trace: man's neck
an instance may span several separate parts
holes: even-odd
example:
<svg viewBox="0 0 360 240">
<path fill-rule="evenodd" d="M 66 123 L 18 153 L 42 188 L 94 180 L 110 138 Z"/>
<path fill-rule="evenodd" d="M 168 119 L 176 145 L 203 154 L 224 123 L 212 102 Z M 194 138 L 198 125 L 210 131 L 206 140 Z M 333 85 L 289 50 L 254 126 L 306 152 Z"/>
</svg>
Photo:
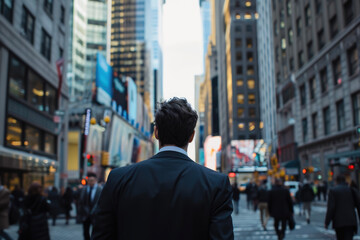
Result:
<svg viewBox="0 0 360 240">
<path fill-rule="evenodd" d="M 179 146 L 167 144 L 165 145 L 161 145 L 160 143 L 159 149 L 163 148 L 164 147 L 171 147 L 169 146 L 173 147 L 177 147 Z M 179 147 L 180 148 L 187 152 L 188 146 L 189 145 L 187 145 L 183 147 Z"/>
</svg>

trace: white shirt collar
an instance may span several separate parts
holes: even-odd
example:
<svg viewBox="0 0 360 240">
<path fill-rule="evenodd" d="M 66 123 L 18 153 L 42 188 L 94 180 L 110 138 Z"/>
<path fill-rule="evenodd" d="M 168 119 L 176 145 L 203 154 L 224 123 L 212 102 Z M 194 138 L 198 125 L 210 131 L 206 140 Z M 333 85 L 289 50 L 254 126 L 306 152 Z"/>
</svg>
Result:
<svg viewBox="0 0 360 240">
<path fill-rule="evenodd" d="M 159 152 L 168 151 L 173 151 L 181 153 L 187 156 L 188 156 L 187 152 L 183 149 L 176 146 L 164 146 L 166 147 L 162 147 L 159 151 Z"/>
</svg>

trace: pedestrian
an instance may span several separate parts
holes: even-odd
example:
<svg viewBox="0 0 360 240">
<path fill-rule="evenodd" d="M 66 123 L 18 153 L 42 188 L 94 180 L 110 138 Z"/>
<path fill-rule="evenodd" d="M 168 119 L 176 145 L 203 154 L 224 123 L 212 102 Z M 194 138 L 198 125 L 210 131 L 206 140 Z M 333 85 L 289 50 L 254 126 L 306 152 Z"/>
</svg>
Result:
<svg viewBox="0 0 360 240">
<path fill-rule="evenodd" d="M 69 222 L 70 216 L 70 211 L 72 210 L 73 196 L 74 195 L 72 190 L 71 187 L 67 187 L 62 197 L 63 207 L 65 212 L 66 218 L 66 226 Z"/>
<path fill-rule="evenodd" d="M 314 193 L 313 189 L 307 181 L 306 179 L 304 182 L 304 185 L 301 190 L 300 195 L 301 201 L 303 204 L 303 208 L 304 210 L 307 223 L 310 224 L 311 208 L 311 204 L 315 197 L 315 193 Z"/>
<path fill-rule="evenodd" d="M 62 211 L 61 197 L 56 187 L 54 185 L 49 192 L 48 195 L 48 199 L 50 202 L 50 214 L 52 218 L 52 225 L 54 226 L 56 225 L 56 221 L 57 215 L 61 213 Z"/>
<path fill-rule="evenodd" d="M 234 239 L 231 214 L 233 209 L 232 202 L 232 189 L 228 176 L 209 169 L 196 163 L 187 156 L 188 144 L 192 142 L 195 132 L 195 128 L 198 116 L 186 99 L 174 97 L 160 104 L 155 115 L 154 135 L 159 141 L 159 153 L 147 160 L 128 166 L 112 170 L 105 185 L 98 204 L 92 238 L 96 240 L 103 239 L 161 239 L 184 240 L 220 239 L 224 240 Z"/>
<path fill-rule="evenodd" d="M 251 188 L 251 199 L 253 207 L 253 209 L 256 213 L 256 211 L 258 207 L 258 197 L 257 199 L 258 193 L 258 187 L 256 183 L 253 183 L 252 187 Z"/>
<path fill-rule="evenodd" d="M 99 199 L 102 189 L 97 183 L 97 177 L 95 173 L 91 172 L 87 174 L 88 182 L 87 186 L 80 189 L 80 191 L 78 200 L 79 208 L 79 212 L 78 212 L 81 223 L 82 221 L 83 227 L 83 231 L 84 239 L 86 240 L 90 240 L 90 226 L 93 225 L 94 216 L 93 215 L 95 207 Z"/>
<path fill-rule="evenodd" d="M 323 181 L 323 198 L 326 203 L 327 200 L 328 185 L 327 181 Z"/>
<path fill-rule="evenodd" d="M 360 198 L 358 190 L 347 185 L 344 176 L 338 175 L 336 178 L 336 186 L 330 189 L 328 197 L 327 209 L 325 221 L 325 228 L 327 229 L 331 221 L 332 222 L 332 226 L 335 230 L 337 239 L 340 240 L 352 240 L 354 235 L 357 231 L 357 222 L 355 208 L 356 208 L 358 212 L 359 222 L 360 220 Z"/>
<path fill-rule="evenodd" d="M 299 216 L 301 216 L 303 211 L 301 198 L 300 195 L 302 189 L 302 185 L 303 184 L 299 183 L 299 187 L 296 193 L 295 194 L 295 198 L 297 205 L 298 203 L 299 212 Z M 305 214 L 306 213 L 302 214 L 305 215 Z"/>
<path fill-rule="evenodd" d="M 247 185 L 246 186 L 245 191 L 247 199 L 247 208 L 249 209 L 253 206 L 252 203 L 253 205 L 252 197 L 253 185 L 252 181 L 249 181 Z"/>
<path fill-rule="evenodd" d="M 274 217 L 274 227 L 279 240 L 284 239 L 285 235 L 286 228 L 287 222 L 293 215 L 293 204 L 292 199 L 290 193 L 288 189 L 284 187 L 281 179 L 277 178 L 273 187 L 269 192 L 268 201 L 268 205 L 270 216 Z M 281 221 L 281 229 L 278 228 Z"/>
<path fill-rule="evenodd" d="M 234 182 L 233 187 L 233 201 L 235 213 L 235 215 L 238 215 L 239 211 L 239 207 L 240 195 L 240 191 L 236 182 Z"/>
<path fill-rule="evenodd" d="M 49 206 L 46 199 L 42 194 L 42 187 L 38 182 L 33 182 L 30 186 L 28 190 L 28 195 L 25 197 L 24 204 L 23 214 L 20 220 L 19 229 L 19 240 L 50 240 L 49 230 L 48 225 L 47 217 L 47 213 L 49 210 Z"/>
<path fill-rule="evenodd" d="M 15 185 L 14 189 L 11 193 L 11 194 L 14 198 L 14 203 L 16 207 L 21 208 L 25 197 L 24 191 L 18 186 L 20 185 Z"/>
<path fill-rule="evenodd" d="M 269 217 L 268 204 L 268 192 L 266 184 L 267 183 L 266 180 L 262 182 L 258 191 L 258 197 L 257 197 L 259 204 L 258 202 L 258 207 L 260 211 L 260 217 L 262 226 L 265 231 L 268 229 L 266 228 Z"/>
<path fill-rule="evenodd" d="M 319 183 L 318 183 L 315 185 L 317 189 L 316 197 L 317 195 L 318 201 L 321 201 L 321 195 L 323 190 L 323 186 Z"/>
<path fill-rule="evenodd" d="M 8 216 L 10 200 L 10 191 L 2 185 L 1 186 L 1 181 L 0 183 L 0 239 L 5 238 L 3 239 L 10 240 L 11 240 L 11 237 L 3 230 L 9 227 L 9 216 Z"/>
</svg>

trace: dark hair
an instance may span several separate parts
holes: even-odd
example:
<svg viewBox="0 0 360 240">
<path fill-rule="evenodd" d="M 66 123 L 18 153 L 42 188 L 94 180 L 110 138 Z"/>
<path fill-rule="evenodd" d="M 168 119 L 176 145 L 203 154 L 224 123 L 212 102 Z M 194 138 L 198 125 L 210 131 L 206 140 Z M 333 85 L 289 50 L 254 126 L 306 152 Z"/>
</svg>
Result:
<svg viewBox="0 0 360 240">
<path fill-rule="evenodd" d="M 95 173 L 91 172 L 90 171 L 87 175 L 88 178 L 91 177 L 97 178 L 97 175 Z"/>
<path fill-rule="evenodd" d="M 28 191 L 28 195 L 32 196 L 33 195 L 41 195 L 42 191 L 42 187 L 40 183 L 36 182 L 33 182 L 29 187 Z"/>
<path fill-rule="evenodd" d="M 338 175 L 336 178 L 336 182 L 339 183 L 345 183 L 345 181 L 346 181 L 344 176 L 342 175 Z"/>
<path fill-rule="evenodd" d="M 187 102 L 188 101 L 184 98 L 175 97 L 161 103 L 155 115 L 155 124 L 158 130 L 158 137 L 161 145 L 168 145 L 166 144 L 174 145 L 178 147 L 183 147 L 187 145 L 190 138 L 195 128 L 198 118 L 196 111 L 192 109 L 191 105 Z"/>
</svg>

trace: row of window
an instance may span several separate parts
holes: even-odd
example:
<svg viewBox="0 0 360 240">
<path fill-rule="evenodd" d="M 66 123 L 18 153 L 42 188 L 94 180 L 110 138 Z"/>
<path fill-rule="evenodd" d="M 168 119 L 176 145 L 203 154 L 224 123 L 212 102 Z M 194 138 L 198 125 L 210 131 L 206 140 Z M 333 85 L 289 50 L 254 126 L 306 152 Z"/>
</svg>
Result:
<svg viewBox="0 0 360 240">
<path fill-rule="evenodd" d="M 256 122 L 252 121 L 250 122 L 248 122 L 248 129 L 249 131 L 253 131 L 256 130 Z M 247 123 L 245 122 L 239 122 L 238 124 L 238 128 L 240 131 L 244 131 L 246 127 Z M 260 122 L 259 124 L 259 128 L 262 129 L 263 127 L 263 122 Z"/>
<path fill-rule="evenodd" d="M 245 62 L 249 63 L 252 63 L 254 60 L 254 56 L 253 52 L 247 52 L 246 55 L 246 59 L 247 61 Z M 242 59 L 242 55 L 243 55 L 241 51 L 238 51 L 236 54 L 236 60 L 238 61 L 242 61 L 243 57 Z"/>
<path fill-rule="evenodd" d="M 248 48 L 252 48 L 253 46 L 253 42 L 252 38 L 246 38 L 246 47 Z M 240 48 L 242 48 L 242 39 L 240 38 L 236 38 L 235 41 L 235 47 Z"/>
<path fill-rule="evenodd" d="M 11 55 L 9 59 L 9 70 L 8 77 L 9 89 L 9 94 L 15 98 L 22 99 L 26 101 L 38 110 L 49 113 L 49 114 L 53 114 L 57 106 L 56 89 L 48 83 L 36 73 L 17 58 Z"/>
<path fill-rule="evenodd" d="M 255 80 L 253 79 L 248 79 L 247 81 L 247 85 L 248 89 L 255 89 Z M 242 79 L 238 79 L 236 83 L 236 86 L 239 87 L 243 87 L 244 85 L 244 80 Z"/>
<path fill-rule="evenodd" d="M 248 117 L 251 118 L 256 118 L 256 109 L 254 108 L 249 108 L 248 111 Z M 238 108 L 237 113 L 237 117 L 240 118 L 245 118 L 245 109 L 243 108 Z"/>
<path fill-rule="evenodd" d="M 250 76 L 255 74 L 255 71 L 254 66 L 247 66 L 247 70 L 246 73 L 249 77 Z M 243 66 L 239 65 L 241 66 L 237 66 L 236 70 L 236 74 L 238 75 L 242 75 L 243 73 Z"/>
<path fill-rule="evenodd" d="M 248 99 L 248 104 L 255 104 L 256 102 L 255 98 L 255 94 L 254 93 L 250 93 L 249 95 L 248 93 L 247 101 Z M 244 104 L 245 102 L 245 95 L 243 94 L 237 94 L 237 103 L 240 104 Z"/>
<path fill-rule="evenodd" d="M 55 135 L 48 133 L 30 125 L 13 117 L 7 117 L 6 136 L 6 145 L 9 146 L 29 150 L 47 153 L 48 154 L 56 155 L 56 149 L 57 139 Z"/>
<path fill-rule="evenodd" d="M 345 111 L 344 100 L 341 100 L 336 103 L 336 108 L 337 130 L 341 131 L 345 130 L 346 125 L 345 124 Z M 352 98 L 352 104 L 353 118 L 354 126 L 360 125 L 360 92 L 353 95 Z M 330 106 L 324 108 L 322 112 L 323 114 L 323 127 L 324 135 L 330 135 L 332 120 L 330 114 Z M 316 139 L 318 136 L 318 113 L 313 113 L 311 117 L 313 139 Z M 303 141 L 306 142 L 308 141 L 308 119 L 303 117 L 302 122 L 302 129 Z"/>
<path fill-rule="evenodd" d="M 348 66 L 349 76 L 356 74 L 358 74 L 360 69 L 358 52 L 355 44 L 347 50 L 347 60 Z M 341 85 L 342 83 L 342 77 L 341 79 L 342 72 L 340 56 L 332 61 L 333 82 L 334 86 Z M 319 74 L 321 93 L 328 92 L 328 87 L 327 66 L 320 70 Z M 316 82 L 315 77 L 311 77 L 308 82 L 309 83 L 310 97 L 311 100 L 315 98 L 315 95 L 317 86 Z M 300 90 L 300 100 L 301 106 L 306 106 L 306 82 L 300 86 L 299 92 Z"/>
</svg>

